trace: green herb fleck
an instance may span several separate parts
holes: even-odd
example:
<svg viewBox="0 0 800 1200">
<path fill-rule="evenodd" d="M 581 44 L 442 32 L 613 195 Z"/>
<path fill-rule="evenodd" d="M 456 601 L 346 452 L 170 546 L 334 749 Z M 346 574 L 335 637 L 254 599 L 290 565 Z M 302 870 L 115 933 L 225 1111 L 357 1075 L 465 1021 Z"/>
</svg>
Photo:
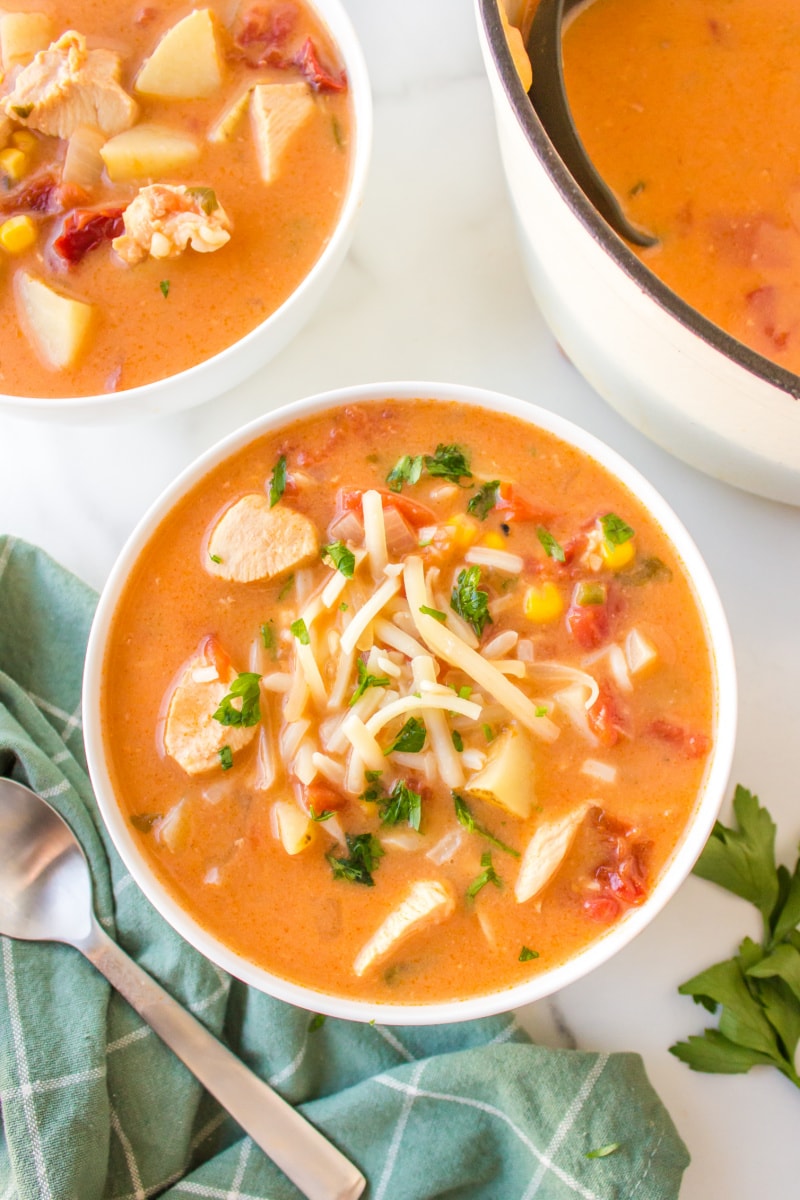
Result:
<svg viewBox="0 0 800 1200">
<path fill-rule="evenodd" d="M 277 657 L 277 641 L 274 628 L 274 619 L 270 619 L 259 627 L 263 646 L 265 650 L 270 651 L 273 662 Z"/>
<path fill-rule="evenodd" d="M 324 1014 L 314 1014 L 309 1021 L 308 1032 L 311 1033 L 317 1031 L 325 1024 L 326 1018 Z"/>
<path fill-rule="evenodd" d="M 670 581 L 672 577 L 672 571 L 660 558 L 653 556 L 641 560 L 632 570 L 620 572 L 617 576 L 620 582 L 627 585 L 642 586 L 652 581 Z"/>
<path fill-rule="evenodd" d="M 548 716 L 548 710 L 547 706 L 543 705 L 538 705 L 535 709 L 535 716 L 538 718 L 542 718 Z"/>
<path fill-rule="evenodd" d="M 231 747 L 227 744 L 222 746 L 218 752 L 222 770 L 226 771 L 232 768 L 233 764 L 233 755 Z"/>
<path fill-rule="evenodd" d="M 491 743 L 494 739 L 495 735 L 491 727 L 487 722 L 482 725 L 482 730 L 486 739 L 487 743 Z"/>
<path fill-rule="evenodd" d="M 434 455 L 424 456 L 424 464 L 429 474 L 435 477 L 442 477 L 457 483 L 463 478 L 472 479 L 472 474 L 468 460 L 465 455 L 463 448 L 455 444 L 438 444 Z"/>
<path fill-rule="evenodd" d="M 369 674 L 363 661 L 359 658 L 357 661 L 358 685 L 349 702 L 349 706 L 353 706 L 367 690 L 372 687 L 384 687 L 390 685 L 390 679 L 386 676 L 381 677 Z"/>
<path fill-rule="evenodd" d="M 420 612 L 433 618 L 441 623 L 446 623 L 447 618 L 446 614 L 436 609 L 426 605 L 422 605 L 419 610 Z"/>
<path fill-rule="evenodd" d="M 210 215 L 220 207 L 215 192 L 211 187 L 203 186 L 187 187 L 186 194 L 196 200 L 201 211 L 207 215 Z"/>
<path fill-rule="evenodd" d="M 498 489 L 500 485 L 500 480 L 493 480 L 482 485 L 476 493 L 469 500 L 467 504 L 467 511 L 481 520 L 485 520 L 489 513 L 494 507 L 497 501 Z"/>
<path fill-rule="evenodd" d="M 310 819 L 314 822 L 321 823 L 326 821 L 334 815 L 332 810 L 323 810 L 318 815 L 315 811 L 313 804 L 309 804 L 309 813 Z"/>
<path fill-rule="evenodd" d="M 364 792 L 360 794 L 359 799 L 368 802 L 376 802 L 384 799 L 385 795 L 385 790 L 380 782 L 382 775 L 381 771 L 368 771 L 365 771 L 365 780 L 369 786 Z"/>
<path fill-rule="evenodd" d="M 334 140 L 338 148 L 341 149 L 344 147 L 344 140 L 341 126 L 338 118 L 334 115 L 332 118 L 332 129 Z"/>
<path fill-rule="evenodd" d="M 33 110 L 34 105 L 31 103 L 24 105 L 14 105 L 10 106 L 12 111 L 19 119 L 24 120 L 30 116 Z"/>
<path fill-rule="evenodd" d="M 474 898 L 480 891 L 485 886 L 490 883 L 494 884 L 498 888 L 502 887 L 502 881 L 495 870 L 492 864 L 491 852 L 485 852 L 481 857 L 481 862 L 482 872 L 470 884 L 467 889 L 467 894 L 470 898 Z"/>
<path fill-rule="evenodd" d="M 607 1157 L 617 1151 L 621 1148 L 622 1143 L 611 1143 L 585 1153 L 586 1159 L 599 1159 Z"/>
<path fill-rule="evenodd" d="M 404 455 L 399 459 L 386 477 L 386 481 L 392 491 L 397 493 L 401 492 L 404 485 L 417 483 L 422 473 L 423 463 L 423 456 L 416 456 Z"/>
<path fill-rule="evenodd" d="M 295 581 L 294 573 L 291 573 L 286 579 L 279 592 L 277 597 L 278 601 L 281 601 L 287 597 L 293 586 Z"/>
<path fill-rule="evenodd" d="M 344 612 L 348 611 L 349 606 L 346 602 L 342 601 L 339 606 L 339 611 Z"/>
<path fill-rule="evenodd" d="M 305 645 L 310 645 L 310 635 L 304 620 L 299 618 L 290 624 L 290 631 L 300 644 Z"/>
<path fill-rule="evenodd" d="M 222 562 L 221 556 L 214 554 L 209 552 L 209 556 L 212 561 L 218 564 Z"/>
<path fill-rule="evenodd" d="M 329 854 L 326 857 L 333 870 L 333 878 L 364 884 L 366 886 L 374 886 L 373 872 L 376 868 L 380 859 L 385 853 L 377 838 L 368 833 L 357 835 L 345 834 L 349 856 L 345 859 Z"/>
<path fill-rule="evenodd" d="M 527 962 L 539 958 L 539 952 L 532 949 L 524 945 L 523 944 L 518 959 L 519 962 Z"/>
<path fill-rule="evenodd" d="M 453 729 L 451 736 L 453 745 L 457 752 L 462 753 L 464 747 L 462 735 L 459 731 Z"/>
<path fill-rule="evenodd" d="M 541 525 L 537 527 L 537 536 L 547 555 L 555 561 L 565 563 L 565 553 L 563 548 L 555 538 L 545 527 Z"/>
<path fill-rule="evenodd" d="M 644 191 L 646 187 L 646 183 L 642 180 L 638 180 L 629 190 L 628 193 L 631 198 L 636 197 Z"/>
<path fill-rule="evenodd" d="M 322 551 L 322 557 L 329 559 L 335 569 L 347 578 L 352 578 L 355 570 L 355 556 L 342 541 L 337 541 L 324 547 Z"/>
<path fill-rule="evenodd" d="M 164 298 L 167 299 L 170 291 L 170 282 L 168 279 L 160 280 L 159 288 Z"/>
<path fill-rule="evenodd" d="M 604 539 L 609 545 L 621 545 L 634 537 L 634 530 L 614 513 L 608 513 L 600 518 L 600 524 Z"/>
<path fill-rule="evenodd" d="M 516 858 L 520 858 L 520 853 L 499 839 L 477 821 L 474 817 L 463 797 L 453 790 L 452 795 L 457 821 L 469 832 L 474 833 L 484 838 L 497 848 L 511 855 Z"/>
<path fill-rule="evenodd" d="M 223 698 L 220 704 L 212 717 L 224 726 L 253 726 L 260 721 L 260 675 L 252 672 L 239 673 L 231 684 L 229 693 Z M 238 706 L 234 704 L 235 699 L 241 701 Z"/>
<path fill-rule="evenodd" d="M 416 753 L 421 751 L 425 743 L 427 730 L 424 721 L 420 718 L 410 717 L 403 726 L 395 739 L 385 751 L 384 756 L 395 752 Z"/>
<path fill-rule="evenodd" d="M 278 503 L 285 491 L 287 474 L 286 459 L 283 454 L 278 459 L 269 482 L 268 490 L 270 509 Z"/>
<path fill-rule="evenodd" d="M 410 788 L 408 784 L 402 780 L 398 780 L 392 790 L 380 811 L 382 820 L 384 824 L 392 825 L 405 822 L 418 832 L 420 828 L 421 818 L 421 795 Z"/>
<path fill-rule="evenodd" d="M 478 587 L 481 573 L 479 566 L 472 566 L 458 572 L 456 586 L 451 593 L 451 608 L 466 621 L 470 624 L 477 636 L 480 637 L 486 625 L 493 622 L 488 609 L 488 593 Z"/>
<path fill-rule="evenodd" d="M 158 813 L 143 813 L 141 814 L 132 814 L 129 818 L 131 825 L 140 832 L 147 833 L 151 831 L 154 824 L 162 819 L 162 814 Z"/>
</svg>

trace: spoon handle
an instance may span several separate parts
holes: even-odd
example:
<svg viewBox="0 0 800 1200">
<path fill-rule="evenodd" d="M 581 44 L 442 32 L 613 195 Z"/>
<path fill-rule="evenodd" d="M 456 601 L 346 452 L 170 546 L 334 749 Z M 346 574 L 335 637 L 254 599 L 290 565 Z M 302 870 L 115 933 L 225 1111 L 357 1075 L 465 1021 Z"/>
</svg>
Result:
<svg viewBox="0 0 800 1200">
<path fill-rule="evenodd" d="M 315 1128 L 215 1038 L 211 1033 L 145 972 L 94 922 L 92 933 L 76 946 L 123 996 L 295 1185 L 311 1200 L 357 1200 L 367 1183 L 362 1174 Z"/>
</svg>

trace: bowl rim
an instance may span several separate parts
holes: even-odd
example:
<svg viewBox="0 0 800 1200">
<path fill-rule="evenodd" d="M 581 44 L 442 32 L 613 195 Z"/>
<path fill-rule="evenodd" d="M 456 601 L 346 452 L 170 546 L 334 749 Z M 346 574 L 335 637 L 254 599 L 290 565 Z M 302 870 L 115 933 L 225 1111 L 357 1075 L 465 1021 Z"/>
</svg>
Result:
<svg viewBox="0 0 800 1200">
<path fill-rule="evenodd" d="M 279 306 L 251 330 L 214 355 L 184 370 L 132 388 L 83 396 L 38 397 L 0 392 L 0 408 L 12 413 L 60 416 L 66 418 L 82 409 L 88 417 L 100 410 L 109 411 L 115 408 L 142 405 L 142 414 L 158 410 L 161 395 L 183 391 L 187 394 L 208 371 L 219 370 L 223 376 L 228 359 L 248 354 L 263 339 L 312 293 L 348 239 L 365 193 L 373 139 L 373 114 L 372 91 L 365 57 L 354 26 L 342 0 L 306 0 L 327 31 L 340 54 L 347 76 L 353 114 L 353 151 L 342 204 L 330 235 L 310 269 Z M 230 384 L 216 390 L 214 394 L 223 394 Z"/>
<path fill-rule="evenodd" d="M 572 177 L 551 142 L 522 84 L 512 59 L 497 7 L 504 0 L 475 0 L 476 14 L 508 102 L 527 141 L 573 214 L 588 233 L 632 281 L 663 310 L 709 347 L 753 376 L 796 399 L 800 399 L 800 376 L 776 363 L 744 344 L 711 321 L 660 280 L 633 252 L 625 242 L 603 219 Z"/>
<path fill-rule="evenodd" d="M 689 874 L 712 829 L 725 794 L 733 757 L 737 716 L 736 672 L 731 638 L 722 603 L 710 573 L 691 536 L 667 502 L 640 472 L 604 442 L 561 416 L 524 400 L 482 388 L 426 381 L 405 381 L 357 385 L 319 393 L 267 412 L 219 441 L 183 470 L 147 510 L 121 550 L 101 594 L 89 635 L 82 689 L 82 705 L 87 762 L 100 813 L 116 849 L 142 892 L 180 935 L 219 967 L 263 992 L 307 1010 L 350 1020 L 395 1025 L 424 1025 L 467 1020 L 509 1011 L 547 996 L 582 977 L 628 944 L 659 912 Z M 144 546 L 175 503 L 214 467 L 259 436 L 274 431 L 291 422 L 349 404 L 390 400 L 411 403 L 419 399 L 455 402 L 508 414 L 549 432 L 592 457 L 643 503 L 672 543 L 685 570 L 704 621 L 715 685 L 716 737 L 692 820 L 644 905 L 634 909 L 572 959 L 515 986 L 477 997 L 424 1004 L 386 1004 L 340 997 L 287 981 L 252 963 L 210 935 L 171 895 L 144 858 L 116 800 L 107 763 L 100 717 L 100 700 L 106 643 L 121 591 Z"/>
</svg>

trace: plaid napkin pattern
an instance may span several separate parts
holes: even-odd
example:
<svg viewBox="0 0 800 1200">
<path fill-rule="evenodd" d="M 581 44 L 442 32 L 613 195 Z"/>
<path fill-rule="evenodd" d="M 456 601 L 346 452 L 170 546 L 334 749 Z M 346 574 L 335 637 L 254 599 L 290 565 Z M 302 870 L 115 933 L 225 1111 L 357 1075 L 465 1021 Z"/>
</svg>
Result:
<svg viewBox="0 0 800 1200">
<path fill-rule="evenodd" d="M 369 1180 L 369 1200 L 668 1200 L 677 1196 L 688 1154 L 636 1055 L 554 1050 L 532 1045 L 511 1016 L 436 1028 L 391 1028 L 315 1018 L 233 981 L 185 943 L 155 912 L 128 875 L 101 823 L 86 772 L 81 733 L 80 678 L 95 594 L 41 552 L 12 538 L 0 537 L 0 772 L 27 783 L 56 806 L 78 835 L 90 863 L 97 915 L 109 934 L 259 1074 L 300 1109 L 357 1163 Z M 298 1192 L 85 960 L 70 947 L 0 939 L 0 1200 L 146 1200 L 150 1197 L 219 1200 L 297 1200 Z M 589 1158 L 586 1153 L 617 1142 L 620 1148 L 605 1157 Z"/>
</svg>

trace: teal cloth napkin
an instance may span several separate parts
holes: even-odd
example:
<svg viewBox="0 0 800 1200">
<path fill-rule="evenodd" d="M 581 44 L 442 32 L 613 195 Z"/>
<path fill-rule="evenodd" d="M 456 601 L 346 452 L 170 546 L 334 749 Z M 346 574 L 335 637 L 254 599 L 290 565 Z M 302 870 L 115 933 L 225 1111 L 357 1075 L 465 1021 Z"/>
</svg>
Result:
<svg viewBox="0 0 800 1200">
<path fill-rule="evenodd" d="M 132 881 L 101 823 L 86 771 L 81 729 L 80 682 L 86 642 L 96 599 L 93 592 L 36 548 L 0 536 L 0 772 L 22 780 L 51 800 L 76 832 L 91 864 L 97 913 L 104 927 L 138 962 L 347 1153 L 367 1175 L 371 1200 L 569 1200 L 665 1200 L 677 1196 L 688 1154 L 636 1055 L 546 1049 L 532 1044 L 510 1015 L 452 1026 L 388 1028 L 329 1019 L 323 1022 L 233 980 L 190 947 L 160 918 Z M 141 1020 L 76 951 L 64 946 L 1 940 L 0 1001 L 0 1200 L 142 1200 L 157 1196 L 222 1200 L 296 1200 L 300 1193 L 242 1132 Z M 620 1147 L 605 1157 L 586 1158 L 587 1152 L 616 1143 Z"/>
</svg>

